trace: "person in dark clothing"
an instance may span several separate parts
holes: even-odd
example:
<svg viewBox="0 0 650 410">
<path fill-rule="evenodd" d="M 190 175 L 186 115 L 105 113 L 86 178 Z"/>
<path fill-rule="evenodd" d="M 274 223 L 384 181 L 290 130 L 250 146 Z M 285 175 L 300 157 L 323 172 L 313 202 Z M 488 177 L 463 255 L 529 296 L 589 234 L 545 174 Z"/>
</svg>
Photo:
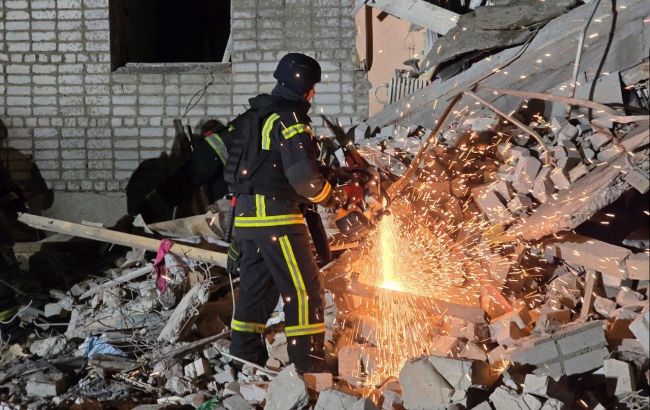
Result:
<svg viewBox="0 0 650 410">
<path fill-rule="evenodd" d="M 10 285 L 19 271 L 19 267 L 12 249 L 14 242 L 7 229 L 3 225 L 11 221 L 15 221 L 19 212 L 26 212 L 25 199 L 19 187 L 13 180 L 7 169 L 0 162 L 0 308 L 5 308 L 13 305 L 15 301 L 15 293 Z"/>
<path fill-rule="evenodd" d="M 160 186 L 148 193 L 142 202 L 132 214 L 141 214 L 146 223 L 153 223 L 172 219 L 172 209 L 191 196 L 200 186 L 207 185 L 208 202 L 212 203 L 228 194 L 228 186 L 223 177 L 223 170 L 228 157 L 228 149 L 232 142 L 233 124 L 219 127 L 217 121 L 208 121 L 202 131 L 202 138 L 195 142 L 189 159 L 170 175 Z"/>
<path fill-rule="evenodd" d="M 225 177 L 237 198 L 234 225 L 234 235 L 241 255 L 240 266 L 240 293 L 232 324 L 231 353 L 247 360 L 264 365 L 267 359 L 267 354 L 262 336 L 266 322 L 281 296 L 284 303 L 285 325 L 289 358 L 300 372 L 317 371 L 323 367 L 322 353 L 325 329 L 322 301 L 322 291 L 318 276 L 319 270 L 310 246 L 310 234 L 305 224 L 304 209 L 316 204 L 331 208 L 343 203 L 345 199 L 343 191 L 333 187 L 326 177 L 329 172 L 317 161 L 317 150 L 307 113 L 321 75 L 320 65 L 309 56 L 291 52 L 282 58 L 274 74 L 278 82 L 270 94 L 263 94 L 249 100 L 251 108 L 243 115 L 244 125 L 236 137 L 225 172 Z"/>
</svg>

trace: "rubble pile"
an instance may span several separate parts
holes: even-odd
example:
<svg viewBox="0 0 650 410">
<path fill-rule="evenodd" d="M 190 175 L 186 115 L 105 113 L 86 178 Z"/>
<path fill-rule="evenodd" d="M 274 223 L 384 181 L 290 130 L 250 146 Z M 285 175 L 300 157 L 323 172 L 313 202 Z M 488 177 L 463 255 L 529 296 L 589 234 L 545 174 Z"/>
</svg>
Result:
<svg viewBox="0 0 650 410">
<path fill-rule="evenodd" d="M 148 226 L 164 238 L 174 237 L 174 252 L 161 256 L 160 238 L 143 237 L 108 269 L 73 284 L 68 283 L 19 309 L 0 341 L 0 407 L 33 408 L 108 408 L 291 409 L 516 409 L 529 410 L 647 408 L 650 404 L 650 243 L 648 198 L 650 161 L 648 121 L 614 108 L 572 100 L 566 115 L 559 114 L 557 100 L 547 112 L 529 109 L 530 98 L 507 115 L 479 98 L 472 104 L 456 107 L 440 117 L 409 128 L 394 123 L 372 133 L 367 123 L 357 128 L 356 142 L 365 158 L 394 179 L 387 191 L 388 211 L 365 239 L 336 248 L 336 260 L 322 269 L 327 372 L 299 374 L 289 362 L 281 299 L 265 329 L 268 361 L 264 367 L 230 355 L 228 339 L 239 279 L 227 276 L 221 227 L 227 206 L 217 212 Z M 537 33 L 529 30 L 577 5 L 573 0 L 553 3 L 540 15 L 504 25 L 524 48 Z M 84 228 L 80 236 L 124 246 L 130 236 L 99 228 Z M 464 37 L 491 30 L 491 13 L 501 14 L 506 4 L 490 10 L 481 10 L 462 20 L 482 23 Z M 505 47 L 501 38 L 496 45 L 476 46 L 458 53 Z M 616 80 L 608 86 L 617 97 L 626 92 Z M 336 230 L 331 213 L 323 213 L 329 233 Z M 441 54 L 435 66 L 457 56 Z M 535 9 L 537 3 L 522 2 L 522 10 Z M 35 227 L 57 230 L 55 222 Z M 450 36 L 439 45 L 446 45 L 456 38 Z"/>
</svg>

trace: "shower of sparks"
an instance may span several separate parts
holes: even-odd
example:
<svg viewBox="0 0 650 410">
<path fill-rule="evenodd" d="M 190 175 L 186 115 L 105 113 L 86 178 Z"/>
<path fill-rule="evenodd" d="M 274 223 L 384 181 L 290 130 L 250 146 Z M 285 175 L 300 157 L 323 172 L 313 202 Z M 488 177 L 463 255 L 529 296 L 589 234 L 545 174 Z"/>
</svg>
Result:
<svg viewBox="0 0 650 410">
<path fill-rule="evenodd" d="M 436 349 L 436 338 L 445 334 L 444 326 L 449 320 L 444 311 L 436 306 L 436 300 L 440 300 L 478 307 L 482 284 L 492 284 L 499 286 L 500 281 L 493 281 L 488 269 L 491 244 L 484 233 L 489 231 L 489 226 L 478 217 L 465 222 L 450 225 L 449 218 L 430 210 L 440 206 L 430 195 L 416 191 L 393 204 L 390 215 L 384 217 L 368 239 L 362 250 L 362 256 L 353 268 L 358 274 L 361 282 L 378 286 L 374 301 L 367 309 L 367 319 L 372 323 L 370 332 L 366 326 L 359 326 L 353 336 L 354 340 L 364 339 L 368 342 L 363 355 L 365 383 L 369 386 L 378 384 L 389 377 L 398 375 L 406 360 L 410 358 L 428 354 L 449 354 Z M 458 235 L 460 231 L 464 232 L 462 238 Z"/>
<path fill-rule="evenodd" d="M 383 217 L 360 248 L 360 257 L 353 263 L 352 271 L 358 273 L 359 282 L 374 286 L 376 290 L 373 302 L 363 301 L 354 311 L 360 320 L 352 333 L 348 333 L 344 344 L 362 343 L 363 352 L 357 376 L 369 387 L 378 385 L 389 378 L 397 377 L 406 360 L 423 355 L 454 355 L 440 350 L 440 337 L 449 335 L 452 319 L 435 302 L 442 301 L 486 309 L 510 306 L 507 298 L 511 294 L 506 285 L 523 286 L 526 280 L 541 277 L 540 267 L 524 267 L 526 262 L 538 265 L 539 256 L 526 255 L 528 243 L 500 244 L 493 240 L 504 231 L 503 225 L 490 225 L 468 194 L 469 188 L 483 184 L 490 190 L 499 180 L 495 176 L 500 167 L 509 167 L 512 163 L 511 157 L 499 162 L 494 158 L 497 145 L 510 142 L 511 132 L 497 133 L 489 142 L 473 132 L 454 148 L 446 149 L 437 144 L 424 158 L 418 170 L 418 176 L 407 191 L 390 205 L 390 214 Z M 521 293 L 519 302 L 531 306 L 542 301 L 535 285 Z M 448 174 L 452 191 L 461 190 L 462 194 L 451 195 L 444 183 L 438 188 L 443 172 Z M 472 111 L 466 106 L 453 114 L 460 119 Z M 535 119 L 540 127 L 551 127 L 539 114 Z M 385 165 L 400 165 L 389 161 Z M 378 153 L 366 150 L 372 156 Z"/>
</svg>

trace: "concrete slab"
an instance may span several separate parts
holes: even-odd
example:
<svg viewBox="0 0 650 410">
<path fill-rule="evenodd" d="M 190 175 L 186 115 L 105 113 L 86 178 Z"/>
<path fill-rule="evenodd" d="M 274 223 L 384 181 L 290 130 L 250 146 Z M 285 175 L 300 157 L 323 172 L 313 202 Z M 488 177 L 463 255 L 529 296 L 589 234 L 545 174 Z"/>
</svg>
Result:
<svg viewBox="0 0 650 410">
<path fill-rule="evenodd" d="M 444 409 L 449 402 L 455 390 L 452 387 L 442 375 L 436 371 L 432 363 L 426 357 L 408 361 L 400 371 L 399 380 L 403 390 L 403 394 L 404 406 L 410 410 Z"/>
<path fill-rule="evenodd" d="M 522 364 L 531 364 L 537 367 L 536 374 L 545 374 L 555 378 L 563 374 L 568 375 L 582 373 L 600 367 L 604 358 L 608 356 L 607 343 L 605 337 L 603 321 L 593 321 L 582 324 L 575 323 L 566 326 L 556 333 L 545 337 L 528 337 L 521 340 L 517 348 L 507 350 L 504 354 L 505 357 L 514 362 Z"/>
<path fill-rule="evenodd" d="M 632 252 L 624 248 L 594 239 L 578 235 L 566 235 L 561 242 L 555 242 L 556 257 L 563 259 L 568 263 L 575 266 L 581 266 L 598 271 L 602 273 L 624 278 L 626 275 L 624 267 L 624 261 Z"/>
</svg>

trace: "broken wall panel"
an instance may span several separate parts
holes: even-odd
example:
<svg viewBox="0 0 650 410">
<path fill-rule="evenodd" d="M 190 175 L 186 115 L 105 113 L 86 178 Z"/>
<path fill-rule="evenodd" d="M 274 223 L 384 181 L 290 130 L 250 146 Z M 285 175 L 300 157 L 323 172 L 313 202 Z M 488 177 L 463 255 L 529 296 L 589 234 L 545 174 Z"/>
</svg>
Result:
<svg viewBox="0 0 650 410">
<path fill-rule="evenodd" d="M 381 112 L 369 118 L 368 123 L 373 128 L 392 123 L 407 125 L 420 125 L 431 128 L 437 117 L 452 96 L 461 91 L 466 90 L 477 83 L 484 87 L 522 89 L 542 92 L 552 90 L 553 94 L 568 95 L 572 69 L 579 33 L 591 12 L 591 5 L 583 5 L 553 20 L 541 29 L 529 44 L 507 49 L 476 63 L 467 70 L 446 81 L 435 81 L 427 87 L 386 108 Z M 598 66 L 605 50 L 613 56 L 606 56 L 605 63 L 615 65 L 612 71 L 629 69 L 648 57 L 645 52 L 638 53 L 640 42 L 647 51 L 646 35 L 638 36 L 639 31 L 645 32 L 644 16 L 650 14 L 650 4 L 639 0 L 627 0 L 617 4 L 616 25 L 614 35 L 618 47 L 608 43 L 612 22 L 612 10 L 609 4 L 601 3 L 588 30 L 588 34 L 597 34 L 586 39 L 581 66 L 589 70 Z M 632 41 L 630 52 L 614 50 L 624 48 L 625 41 Z M 459 107 L 470 104 L 469 98 L 462 98 Z M 487 101 L 495 101 L 500 96 L 491 94 Z M 554 78 L 551 82 L 545 77 L 552 73 Z M 637 39 L 630 37 L 635 32 Z M 568 86 L 557 88 L 563 83 Z M 617 58 L 623 59 L 618 64 Z"/>
</svg>

